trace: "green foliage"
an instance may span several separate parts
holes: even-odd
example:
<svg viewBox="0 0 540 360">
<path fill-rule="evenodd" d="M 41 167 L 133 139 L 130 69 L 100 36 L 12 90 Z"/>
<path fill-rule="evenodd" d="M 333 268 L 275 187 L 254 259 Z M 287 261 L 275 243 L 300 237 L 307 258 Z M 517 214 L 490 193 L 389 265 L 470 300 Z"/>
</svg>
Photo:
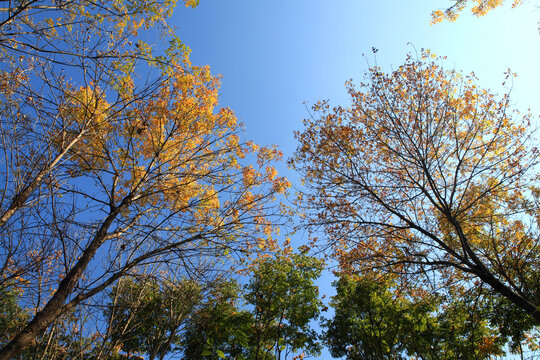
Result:
<svg viewBox="0 0 540 360">
<path fill-rule="evenodd" d="M 333 356 L 340 357 L 344 356 L 348 359 L 400 359 L 409 357 L 427 359 L 486 359 L 493 355 L 501 355 L 506 341 L 506 336 L 488 322 L 489 314 L 493 309 L 481 294 L 470 294 L 454 298 L 455 294 L 428 295 L 424 292 L 412 292 L 404 293 L 399 290 L 398 283 L 391 280 L 382 281 L 366 277 L 342 276 L 335 284 L 337 292 L 331 303 L 335 310 L 334 318 L 323 323 L 326 330 L 324 337 Z"/>
<path fill-rule="evenodd" d="M 521 350 L 522 343 L 526 343 L 529 348 L 538 348 L 540 339 L 531 334 L 539 329 L 535 325 L 534 320 L 521 309 L 517 308 L 505 298 L 497 297 L 491 297 L 489 300 L 489 308 L 484 315 L 491 325 L 497 328 L 500 337 L 508 340 L 508 346 L 512 353 L 519 353 Z"/>
<path fill-rule="evenodd" d="M 296 254 L 280 254 L 274 258 L 262 259 L 256 264 L 251 280 L 246 287 L 246 301 L 254 307 L 256 351 L 256 358 L 260 353 L 273 352 L 280 358 L 281 351 L 294 352 L 304 349 L 311 354 L 317 354 L 321 351 L 317 335 L 310 327 L 310 322 L 318 317 L 322 304 L 318 297 L 318 289 L 314 282 L 320 275 L 323 267 L 323 261 L 308 255 L 306 250 L 302 250 Z"/>
<path fill-rule="evenodd" d="M 280 359 L 288 354 L 303 352 L 314 355 L 320 352 L 320 346 L 316 332 L 310 328 L 310 323 L 318 317 L 321 306 L 318 290 L 313 281 L 320 276 L 323 265 L 322 261 L 308 255 L 306 251 L 296 254 L 285 251 L 273 257 L 260 257 L 251 269 L 249 282 L 243 287 L 232 281 L 220 283 L 205 302 L 197 309 L 188 324 L 183 345 L 185 359 L 210 359 L 227 358 L 240 360 L 245 359 Z"/>
<path fill-rule="evenodd" d="M 253 317 L 250 312 L 239 309 L 238 304 L 241 289 L 235 281 L 223 281 L 216 284 L 205 301 L 200 304 L 189 321 L 182 343 L 185 359 L 215 359 L 223 357 L 240 360 L 249 358 L 249 348 L 250 336 L 253 325 Z"/>
<path fill-rule="evenodd" d="M 332 320 L 328 320 L 323 324 L 326 328 L 325 339 L 333 356 L 338 357 L 347 356 L 347 359 L 373 359 L 402 358 L 398 355 L 404 351 L 403 340 L 405 329 L 415 325 L 409 322 L 410 316 L 403 316 L 408 313 L 412 315 L 411 310 L 422 310 L 409 307 L 407 303 L 401 299 L 393 300 L 391 292 L 375 282 L 364 279 L 357 281 L 344 276 L 334 283 L 337 293 L 331 304 L 335 309 L 335 315 Z"/>
<path fill-rule="evenodd" d="M 158 358 L 162 359 L 173 350 L 180 340 L 180 328 L 201 297 L 201 288 L 195 281 L 183 280 L 178 283 L 161 284 L 151 279 L 140 281 L 135 281 L 129 278 L 121 281 L 113 290 L 111 294 L 111 302 L 106 311 L 106 315 L 110 323 L 111 343 L 121 346 L 122 351 L 129 353 L 148 354 L 150 359 Z"/>
<path fill-rule="evenodd" d="M 0 285 L 0 345 L 6 343 L 10 338 L 12 336 L 20 330 L 28 318 L 28 314 L 24 310 L 19 304 L 21 292 L 18 287 L 8 283 Z"/>
</svg>

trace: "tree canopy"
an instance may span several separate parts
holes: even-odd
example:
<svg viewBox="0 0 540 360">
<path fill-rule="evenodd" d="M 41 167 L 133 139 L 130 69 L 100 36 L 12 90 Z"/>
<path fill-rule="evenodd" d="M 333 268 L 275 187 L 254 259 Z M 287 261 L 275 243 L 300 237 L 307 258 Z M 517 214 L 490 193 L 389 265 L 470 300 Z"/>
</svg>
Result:
<svg viewBox="0 0 540 360">
<path fill-rule="evenodd" d="M 180 337 L 183 326 L 202 296 L 202 286 L 194 281 L 185 279 L 177 282 L 159 282 L 154 279 L 144 279 L 135 280 L 130 278 L 120 279 L 117 286 L 110 293 L 111 300 L 105 311 L 106 317 L 109 327 L 110 347 L 114 348 L 118 346 L 128 354 L 148 354 L 149 359 L 164 359 L 166 355 L 176 350 L 180 342 Z"/>
<path fill-rule="evenodd" d="M 341 276 L 335 284 L 337 292 L 331 303 L 335 310 L 334 318 L 327 320 L 324 324 L 325 331 L 324 338 L 328 344 L 332 355 L 349 359 L 400 359 L 405 358 L 434 359 L 486 359 L 504 353 L 504 347 L 508 341 L 507 335 L 500 331 L 498 325 L 487 321 L 495 308 L 479 294 L 469 293 L 465 295 L 459 294 L 429 293 L 416 288 L 402 291 L 398 279 L 369 276 L 347 275 Z"/>
<path fill-rule="evenodd" d="M 299 198 L 306 211 L 306 224 L 314 230 L 322 228 L 334 256 L 339 260 L 342 272 L 379 270 L 390 274 L 398 274 L 427 289 L 448 288 L 467 290 L 487 285 L 493 292 L 505 298 L 524 311 L 538 324 L 540 320 L 539 301 L 540 288 L 538 223 L 540 219 L 538 176 L 537 172 L 538 152 L 530 117 L 511 110 L 508 94 L 498 97 L 476 86 L 474 75 L 465 75 L 453 70 L 443 70 L 440 59 L 425 51 L 419 59 L 409 56 L 402 66 L 387 75 L 378 67 L 371 68 L 359 90 L 350 82 L 348 86 L 352 106 L 331 108 L 327 102 L 316 103 L 312 119 L 305 120 L 305 130 L 296 134 L 299 146 L 291 162 L 303 175 L 308 190 Z"/>
<path fill-rule="evenodd" d="M 276 146 L 260 146 L 245 138 L 243 125 L 231 109 L 219 105 L 220 77 L 212 74 L 209 67 L 192 64 L 189 50 L 169 24 L 176 0 L 8 0 L 0 5 L 0 359 L 141 360 L 180 356 L 187 359 L 292 360 L 319 356 L 324 342 L 333 355 L 356 359 L 476 359 L 520 351 L 523 343 L 537 350 L 540 319 L 540 195 L 539 154 L 533 116 L 512 109 L 509 91 L 501 97 L 479 87 L 475 76 L 443 68 L 444 60 L 425 50 L 390 73 L 373 66 L 359 85 L 347 82 L 351 106 L 331 108 L 329 101 L 317 102 L 297 137 L 299 145 L 290 162 L 306 184 L 293 211 L 281 202 L 291 184 L 275 170 L 283 155 Z M 333 316 L 322 320 L 323 335 L 315 324 L 324 308 L 316 282 L 324 270 L 324 261 L 312 254 L 320 248 L 337 264 Z M 432 12 L 432 21 L 455 20 L 469 4 L 477 17 L 502 5 L 504 0 L 456 0 L 445 10 Z M 279 226 L 290 223 L 293 212 L 299 215 L 310 234 L 310 244 L 278 246 Z M 197 7 L 198 0 L 182 0 L 184 7 Z M 505 82 L 515 76 L 508 71 Z"/>
<path fill-rule="evenodd" d="M 314 282 L 320 275 L 323 267 L 322 261 L 308 254 L 305 248 L 296 254 L 289 248 L 273 256 L 261 256 L 248 271 L 249 279 L 248 283 L 241 290 L 236 283 L 223 283 L 209 301 L 197 310 L 189 322 L 184 342 L 184 353 L 187 359 L 212 359 L 216 356 L 238 359 L 263 360 L 286 359 L 290 356 L 301 358 L 307 355 L 319 355 L 321 348 L 317 332 L 312 328 L 312 322 L 318 319 L 322 306 L 318 289 Z"/>
<path fill-rule="evenodd" d="M 3 155 L 0 171 L 2 185 L 0 203 L 0 290 L 9 292 L 14 286 L 23 288 L 21 307 L 31 309 L 28 323 L 0 351 L 0 359 L 10 358 L 35 341 L 53 321 L 80 304 L 87 303 L 127 274 L 146 272 L 158 276 L 196 275 L 218 269 L 220 261 L 255 248 L 272 248 L 272 234 L 281 214 L 276 195 L 283 194 L 290 184 L 278 175 L 272 164 L 282 156 L 275 147 L 261 147 L 244 139 L 242 125 L 230 109 L 218 107 L 219 78 L 212 75 L 208 67 L 193 66 L 189 59 L 189 52 L 165 22 L 175 4 L 171 2 L 105 1 L 38 2 L 34 1 L 8 2 L 13 6 L 3 12 L 0 30 L 0 150 Z M 153 34 L 163 42 L 156 50 L 143 41 L 143 34 Z M 197 2 L 186 1 L 186 7 Z"/>
</svg>

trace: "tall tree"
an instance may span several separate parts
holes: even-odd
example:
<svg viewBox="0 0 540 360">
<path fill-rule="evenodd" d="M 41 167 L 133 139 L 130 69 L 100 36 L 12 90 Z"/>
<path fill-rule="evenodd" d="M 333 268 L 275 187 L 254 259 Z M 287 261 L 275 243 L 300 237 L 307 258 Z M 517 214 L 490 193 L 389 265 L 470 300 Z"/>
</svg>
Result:
<svg viewBox="0 0 540 360">
<path fill-rule="evenodd" d="M 334 256 L 339 260 L 343 271 L 378 269 L 410 278 L 415 285 L 423 283 L 426 289 L 459 284 L 465 290 L 486 285 L 540 323 L 540 256 L 539 247 L 540 195 L 537 172 L 538 154 L 529 115 L 522 116 L 509 109 L 510 99 L 506 94 L 499 99 L 476 85 L 474 76 L 444 70 L 429 52 L 424 52 L 419 60 L 409 56 L 403 66 L 388 74 L 376 67 L 371 69 L 358 90 L 350 83 L 348 87 L 353 104 L 350 108 L 337 107 L 332 110 L 326 102 L 315 104 L 313 118 L 305 121 L 305 131 L 296 134 L 300 144 L 291 163 L 303 174 L 308 190 L 299 199 L 306 208 L 306 222 L 313 228 L 323 227 Z"/>
<path fill-rule="evenodd" d="M 294 253 L 287 248 L 281 253 L 274 257 L 262 257 L 255 262 L 250 281 L 247 285 L 245 298 L 248 304 L 253 306 L 254 322 L 254 359 L 280 359 L 294 353 L 303 352 L 313 356 L 320 353 L 320 346 L 316 332 L 311 327 L 310 322 L 318 318 L 322 306 L 317 286 L 313 283 L 320 275 L 324 265 L 323 261 L 307 254 L 309 249 L 302 247 L 298 253 Z"/>
<path fill-rule="evenodd" d="M 318 355 L 322 346 L 318 342 L 319 336 L 312 328 L 310 323 L 318 318 L 322 306 L 317 286 L 313 283 L 320 275 L 323 265 L 322 261 L 307 254 L 305 249 L 298 253 L 293 253 L 289 247 L 274 256 L 267 255 L 258 258 L 248 272 L 249 281 L 243 288 L 232 282 L 222 283 L 212 295 L 210 299 L 197 309 L 190 320 L 184 341 L 184 354 L 187 359 L 215 359 L 216 356 L 237 359 L 263 360 L 286 359 L 291 355 L 295 358 L 300 358 L 306 355 Z"/>
<path fill-rule="evenodd" d="M 252 359 L 251 354 L 252 336 L 254 323 L 252 312 L 242 308 L 243 302 L 242 296 L 243 294 L 242 287 L 234 280 L 215 282 L 208 295 L 197 307 L 187 322 L 186 329 L 181 341 L 184 358 L 188 360 L 198 360 L 222 358 L 227 358 L 241 360 Z"/>
<path fill-rule="evenodd" d="M 211 75 L 208 67 L 191 66 L 187 49 L 165 24 L 172 9 L 172 2 L 104 1 L 39 2 L 35 1 L 8 2 L 14 6 L 3 12 L 0 33 L 0 150 L 3 155 L 0 170 L 0 287 L 10 292 L 15 278 L 25 282 L 22 305 L 31 315 L 23 329 L 1 345 L 0 359 L 10 359 L 27 347 L 56 319 L 80 304 L 89 301 L 127 274 L 146 270 L 156 274 L 196 273 L 216 269 L 216 262 L 257 247 L 271 245 L 272 224 L 278 221 L 280 209 L 274 197 L 286 190 L 289 182 L 277 176 L 272 163 L 282 155 L 274 148 L 261 147 L 242 139 L 243 128 L 231 110 L 217 106 L 219 79 Z M 161 32 L 164 45 L 152 46 L 143 42 L 142 38 L 158 38 Z"/>
<path fill-rule="evenodd" d="M 432 294 L 421 291 L 401 291 L 398 279 L 355 275 L 342 277 L 334 284 L 337 292 L 330 303 L 335 310 L 334 317 L 323 324 L 326 329 L 324 337 L 333 355 L 337 357 L 346 356 L 347 359 L 398 359 L 407 358 L 430 359 L 484 359 L 503 353 L 503 348 L 507 341 L 506 336 L 499 331 L 497 326 L 493 326 L 486 320 L 487 314 L 494 310 L 475 294 L 468 294 L 464 297 L 453 294 Z"/>
<path fill-rule="evenodd" d="M 133 279 L 127 278 L 120 281 L 110 294 L 111 300 L 106 309 L 106 317 L 109 324 L 109 337 L 113 347 L 119 347 L 128 354 L 146 354 L 150 360 L 156 359 L 162 359 L 168 354 L 174 351 L 179 343 L 184 323 L 201 298 L 201 286 L 194 281 L 185 279 L 178 282 L 159 283 L 154 279 Z"/>
</svg>

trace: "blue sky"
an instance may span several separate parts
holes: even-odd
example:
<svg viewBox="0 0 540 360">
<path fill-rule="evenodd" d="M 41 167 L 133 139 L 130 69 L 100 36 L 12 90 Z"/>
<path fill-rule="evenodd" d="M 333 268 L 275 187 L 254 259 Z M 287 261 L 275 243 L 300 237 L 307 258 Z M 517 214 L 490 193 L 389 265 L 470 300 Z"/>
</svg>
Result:
<svg viewBox="0 0 540 360">
<path fill-rule="evenodd" d="M 359 82 L 370 65 L 376 64 L 388 72 L 402 64 L 408 52 L 427 48 L 438 55 L 447 56 L 446 67 L 475 73 L 479 80 L 477 84 L 500 94 L 509 90 L 501 86 L 507 68 L 519 74 L 514 82 L 511 99 L 515 107 L 525 111 L 530 106 L 534 114 L 540 114 L 537 89 L 540 79 L 540 36 L 539 32 L 540 10 L 529 1 L 514 10 L 508 4 L 479 19 L 465 11 L 457 22 L 430 25 L 430 12 L 450 5 L 450 0 L 382 0 L 378 1 L 338 0 L 333 1 L 307 0 L 282 1 L 278 0 L 202 0 L 196 9 L 178 7 L 169 24 L 176 27 L 181 38 L 192 50 L 192 62 L 198 65 L 209 65 L 214 73 L 223 75 L 220 102 L 222 106 L 229 106 L 246 125 L 247 137 L 262 145 L 277 144 L 288 158 L 296 148 L 293 132 L 302 129 L 302 119 L 308 116 L 305 103 L 312 104 L 321 99 L 330 99 L 331 103 L 348 106 L 349 102 L 344 85 L 345 81 L 351 78 Z M 298 177 L 283 165 L 279 169 L 295 183 Z M 322 283 L 322 292 L 329 290 L 329 281 Z M 370 50 L 373 46 L 379 50 L 375 57 Z M 295 240 L 303 242 L 301 233 Z M 320 358 L 329 358 L 328 352 Z"/>
<path fill-rule="evenodd" d="M 536 105 L 537 97 L 532 90 L 540 81 L 540 42 L 539 29 L 540 11 L 529 2 L 513 10 L 509 4 L 478 19 L 466 12 L 457 22 L 430 25 L 430 14 L 432 10 L 444 7 L 450 1 L 404 0 L 360 1 L 356 0 L 323 1 L 317 0 L 272 1 L 254 0 L 202 0 L 196 9 L 178 7 L 170 24 L 177 27 L 179 35 L 192 50 L 192 59 L 195 64 L 209 64 L 215 74 L 222 74 L 221 104 L 231 107 L 246 125 L 248 136 L 261 144 L 276 143 L 288 155 L 295 149 L 293 131 L 301 129 L 301 120 L 308 115 L 304 103 L 312 104 L 319 99 L 329 99 L 336 104 L 348 104 L 344 83 L 349 78 L 360 81 L 369 64 L 376 63 L 371 50 L 373 46 L 379 49 L 376 59 L 377 64 L 386 70 L 398 67 L 403 61 L 407 53 L 422 48 L 428 48 L 437 54 L 448 56 L 447 65 L 467 72 L 474 71 L 479 78 L 479 85 L 502 92 L 501 84 L 504 71 L 509 67 L 520 75 L 514 84 L 513 99 L 520 108 Z"/>
</svg>

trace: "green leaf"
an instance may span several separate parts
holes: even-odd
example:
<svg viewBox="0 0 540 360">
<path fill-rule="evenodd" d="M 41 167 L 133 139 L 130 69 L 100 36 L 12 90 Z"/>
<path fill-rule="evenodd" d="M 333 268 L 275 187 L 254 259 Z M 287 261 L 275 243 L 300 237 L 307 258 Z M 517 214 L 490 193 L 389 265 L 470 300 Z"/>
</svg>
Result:
<svg viewBox="0 0 540 360">
<path fill-rule="evenodd" d="M 223 351 L 219 350 L 216 351 L 216 352 L 218 356 L 218 357 L 223 358 L 225 358 L 225 355 Z"/>
</svg>

